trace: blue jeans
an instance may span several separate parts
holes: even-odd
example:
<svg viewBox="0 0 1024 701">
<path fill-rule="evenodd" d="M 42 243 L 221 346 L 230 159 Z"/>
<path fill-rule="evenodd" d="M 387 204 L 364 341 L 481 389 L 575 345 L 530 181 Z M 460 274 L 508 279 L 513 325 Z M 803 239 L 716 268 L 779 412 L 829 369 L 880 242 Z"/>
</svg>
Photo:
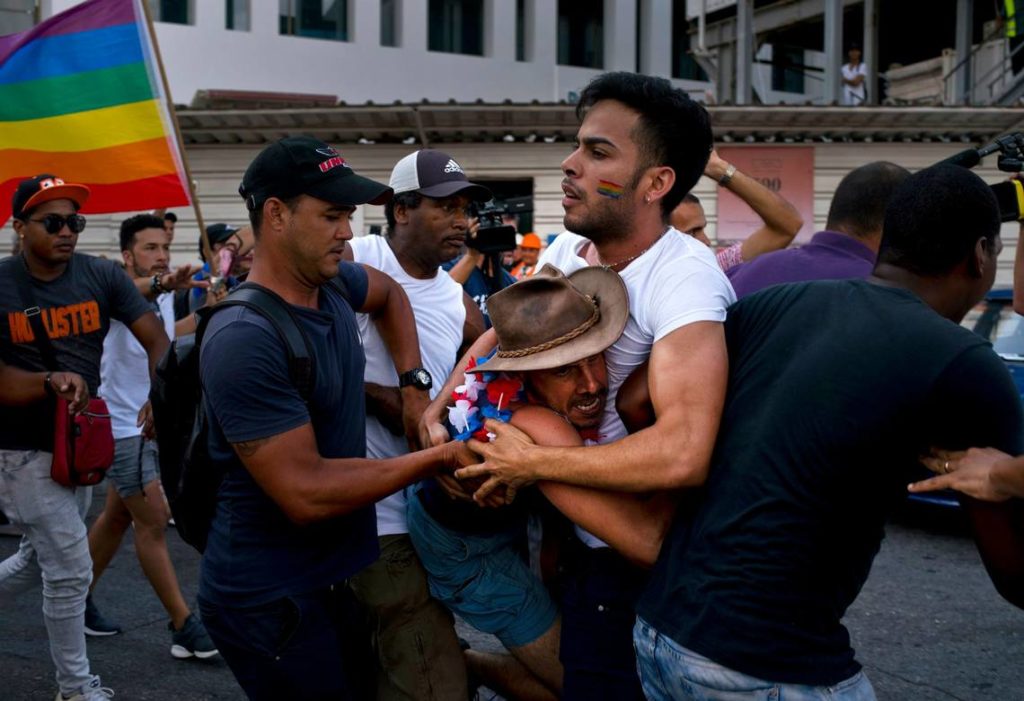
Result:
<svg viewBox="0 0 1024 701">
<path fill-rule="evenodd" d="M 673 640 L 661 634 L 639 616 L 634 629 L 634 640 L 643 690 L 650 701 L 876 701 L 876 697 L 869 681 L 862 671 L 833 686 L 813 686 L 794 684 L 781 684 L 763 680 L 729 669 L 680 645 Z"/>
<path fill-rule="evenodd" d="M 367 698 L 374 680 L 373 661 L 369 655 L 369 641 L 351 592 L 344 583 L 332 588 L 284 597 L 262 605 L 242 607 L 212 605 L 200 597 L 199 606 L 202 622 L 248 698 L 254 701 L 288 699 L 294 701 L 345 700 Z"/>
<path fill-rule="evenodd" d="M 87 656 L 84 629 L 85 603 L 92 577 L 92 563 L 88 548 L 87 533 L 82 517 L 85 490 L 60 486 L 50 476 L 52 454 L 48 452 L 0 450 L 0 508 L 12 522 L 21 526 L 24 533 L 18 552 L 0 563 L 0 606 L 9 605 L 15 596 L 42 583 L 43 593 L 42 609 L 58 684 L 62 693 L 67 696 L 81 692 L 96 679 L 91 673 Z"/>
</svg>

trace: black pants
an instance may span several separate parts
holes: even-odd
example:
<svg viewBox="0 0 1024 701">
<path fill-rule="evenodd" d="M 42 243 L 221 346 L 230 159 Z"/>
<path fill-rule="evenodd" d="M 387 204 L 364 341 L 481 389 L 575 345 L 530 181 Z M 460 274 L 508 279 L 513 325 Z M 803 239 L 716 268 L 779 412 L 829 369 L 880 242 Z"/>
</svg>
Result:
<svg viewBox="0 0 1024 701">
<path fill-rule="evenodd" d="M 579 700 L 642 701 L 644 697 L 637 672 L 633 640 L 633 629 L 635 622 L 635 605 L 648 580 L 647 572 L 633 565 L 609 548 L 592 549 L 582 546 L 569 558 L 563 582 L 560 658 L 564 668 L 563 700 L 568 701 Z"/>
<path fill-rule="evenodd" d="M 298 701 L 343 700 L 359 700 L 371 698 L 374 678 L 365 627 L 349 587 L 343 584 L 332 588 L 281 598 L 264 605 L 252 607 L 216 606 L 201 599 L 199 608 L 205 627 L 245 693 L 253 701 L 286 699 Z"/>
</svg>

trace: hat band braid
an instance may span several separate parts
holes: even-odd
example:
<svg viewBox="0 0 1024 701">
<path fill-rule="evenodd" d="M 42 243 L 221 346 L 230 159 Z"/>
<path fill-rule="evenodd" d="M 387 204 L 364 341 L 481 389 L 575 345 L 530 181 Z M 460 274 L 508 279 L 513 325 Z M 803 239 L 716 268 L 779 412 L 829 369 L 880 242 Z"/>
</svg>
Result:
<svg viewBox="0 0 1024 701">
<path fill-rule="evenodd" d="M 554 339 L 536 345 L 521 349 L 504 351 L 500 350 L 496 353 L 496 357 L 501 358 L 519 358 L 531 355 L 551 349 L 568 342 L 583 334 L 598 322 L 600 318 L 600 311 L 595 301 L 594 310 L 592 316 L 576 328 Z"/>
</svg>

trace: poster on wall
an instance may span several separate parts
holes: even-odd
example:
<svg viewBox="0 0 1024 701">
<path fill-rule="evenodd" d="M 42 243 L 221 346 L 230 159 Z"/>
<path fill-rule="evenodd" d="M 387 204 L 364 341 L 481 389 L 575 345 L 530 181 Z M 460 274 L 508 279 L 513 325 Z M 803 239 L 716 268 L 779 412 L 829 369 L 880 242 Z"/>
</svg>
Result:
<svg viewBox="0 0 1024 701">
<path fill-rule="evenodd" d="M 793 204 L 802 217 L 804 224 L 794 243 L 809 241 L 814 231 L 814 147 L 771 147 L 753 146 L 748 147 L 722 147 L 717 149 L 719 155 L 726 161 L 735 165 L 738 170 L 755 179 Z M 719 244 L 743 240 L 763 225 L 761 220 L 746 203 L 726 188 L 719 186 L 717 206 L 717 238 Z"/>
</svg>

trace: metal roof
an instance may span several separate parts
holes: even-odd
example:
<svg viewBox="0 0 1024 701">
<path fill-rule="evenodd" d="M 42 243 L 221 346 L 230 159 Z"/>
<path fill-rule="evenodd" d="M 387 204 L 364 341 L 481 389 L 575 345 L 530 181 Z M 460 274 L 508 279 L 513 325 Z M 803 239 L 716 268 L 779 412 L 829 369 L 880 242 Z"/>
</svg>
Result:
<svg viewBox="0 0 1024 701">
<path fill-rule="evenodd" d="M 177 116 L 187 145 L 261 144 L 292 134 L 308 134 L 333 143 L 417 143 L 427 145 L 451 142 L 572 140 L 578 125 L 573 105 L 562 103 L 497 104 L 473 103 L 407 103 L 323 106 L 264 107 L 235 106 L 215 109 L 177 108 Z M 801 105 L 741 106 L 717 105 L 708 107 L 718 141 L 783 143 L 803 141 L 902 141 L 909 142 L 950 141 L 981 142 L 1003 133 L 1024 130 L 1024 107 L 908 106 L 852 107 Z"/>
</svg>

